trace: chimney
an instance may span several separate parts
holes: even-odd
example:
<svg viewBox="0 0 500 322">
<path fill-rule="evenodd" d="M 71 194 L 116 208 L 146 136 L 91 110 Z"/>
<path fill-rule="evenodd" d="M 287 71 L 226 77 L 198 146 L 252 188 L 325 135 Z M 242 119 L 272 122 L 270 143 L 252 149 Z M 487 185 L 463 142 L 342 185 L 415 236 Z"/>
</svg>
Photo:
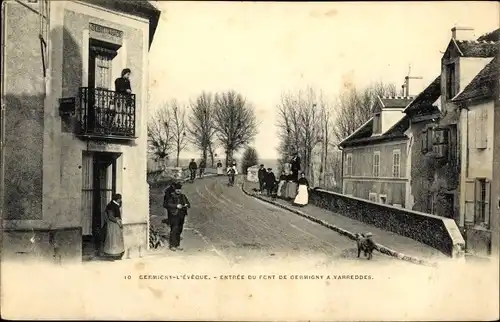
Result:
<svg viewBox="0 0 500 322">
<path fill-rule="evenodd" d="M 452 37 L 454 40 L 461 41 L 473 41 L 477 38 L 474 33 L 474 29 L 469 27 L 454 27 L 451 29 L 452 33 Z"/>
<path fill-rule="evenodd" d="M 404 93 L 403 93 L 405 97 L 415 96 L 419 94 L 421 91 L 425 89 L 425 87 L 423 87 L 422 77 L 408 76 L 406 76 L 405 79 L 404 86 L 403 84 L 404 89 Z M 417 85 L 413 87 L 411 88 L 415 88 L 413 94 L 410 90 L 410 79 L 412 80 L 412 84 Z"/>
</svg>

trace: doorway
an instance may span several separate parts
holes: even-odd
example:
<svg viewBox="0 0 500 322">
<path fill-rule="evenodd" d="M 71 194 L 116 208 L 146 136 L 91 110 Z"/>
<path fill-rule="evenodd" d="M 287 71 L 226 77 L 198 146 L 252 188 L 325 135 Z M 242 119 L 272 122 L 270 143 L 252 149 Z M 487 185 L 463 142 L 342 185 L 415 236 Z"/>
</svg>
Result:
<svg viewBox="0 0 500 322">
<path fill-rule="evenodd" d="M 106 206 L 111 200 L 112 195 L 116 193 L 117 161 L 120 154 L 118 153 L 94 152 L 83 152 L 83 169 L 82 173 L 83 177 L 82 198 L 82 255 L 84 259 L 90 259 L 99 255 L 103 238 L 103 233 L 102 229 L 104 222 L 102 215 Z"/>
</svg>

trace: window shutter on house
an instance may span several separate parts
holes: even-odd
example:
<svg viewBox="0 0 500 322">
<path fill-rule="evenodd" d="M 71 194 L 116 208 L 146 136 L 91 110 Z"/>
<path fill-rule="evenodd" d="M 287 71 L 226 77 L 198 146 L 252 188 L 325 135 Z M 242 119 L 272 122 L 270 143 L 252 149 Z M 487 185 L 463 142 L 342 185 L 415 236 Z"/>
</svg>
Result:
<svg viewBox="0 0 500 322">
<path fill-rule="evenodd" d="M 427 134 L 428 130 L 424 130 L 422 133 L 422 144 L 421 149 L 422 153 L 424 153 L 428 152 L 428 151 Z"/>
<path fill-rule="evenodd" d="M 427 132 L 427 149 L 428 151 L 432 151 L 433 149 L 433 136 L 434 131 L 431 129 L 430 128 Z"/>
<path fill-rule="evenodd" d="M 479 146 L 476 148 L 484 149 L 488 148 L 487 147 L 487 136 L 488 130 L 487 132 L 488 122 L 488 112 L 486 108 L 482 108 L 479 113 L 480 119 L 480 129 Z"/>
<path fill-rule="evenodd" d="M 471 179 L 467 179 L 465 185 L 465 222 L 472 223 L 474 220 L 474 216 L 476 207 L 475 206 L 476 185 L 475 180 Z"/>
<path fill-rule="evenodd" d="M 484 221 L 487 225 L 489 227 L 490 218 L 491 210 L 490 204 L 491 194 L 491 190 L 490 188 L 491 184 L 490 180 L 486 179 L 485 182 L 485 201 L 484 199 L 485 207 L 485 216 Z"/>
<path fill-rule="evenodd" d="M 482 203 L 481 192 L 481 180 L 476 179 L 475 182 L 475 188 L 474 192 L 475 198 L 475 203 L 474 220 L 472 221 L 476 222 L 483 218 L 479 218 L 481 214 L 481 207 Z"/>
</svg>

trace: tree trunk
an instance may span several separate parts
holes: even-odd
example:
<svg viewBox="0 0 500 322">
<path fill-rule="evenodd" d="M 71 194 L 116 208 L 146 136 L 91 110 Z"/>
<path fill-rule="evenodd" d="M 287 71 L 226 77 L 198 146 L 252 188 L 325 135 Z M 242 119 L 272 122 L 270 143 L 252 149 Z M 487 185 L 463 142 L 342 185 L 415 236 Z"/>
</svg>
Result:
<svg viewBox="0 0 500 322">
<path fill-rule="evenodd" d="M 212 147 L 211 143 L 210 145 L 209 143 L 208 148 L 211 160 L 211 165 L 213 169 L 215 163 L 214 158 L 214 153 Z"/>
<path fill-rule="evenodd" d="M 176 160 L 176 167 L 179 167 L 180 149 L 177 149 Z"/>
</svg>

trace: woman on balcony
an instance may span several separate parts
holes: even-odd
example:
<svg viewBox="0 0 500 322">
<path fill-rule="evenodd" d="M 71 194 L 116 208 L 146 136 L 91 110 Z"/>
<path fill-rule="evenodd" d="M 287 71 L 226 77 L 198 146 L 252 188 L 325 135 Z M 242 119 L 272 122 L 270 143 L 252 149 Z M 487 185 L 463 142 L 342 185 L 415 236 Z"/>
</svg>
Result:
<svg viewBox="0 0 500 322">
<path fill-rule="evenodd" d="M 130 80 L 131 70 L 128 68 L 124 68 L 121 73 L 121 76 L 115 80 L 115 92 L 116 92 L 114 108 L 110 111 L 108 128 L 116 128 L 128 132 L 132 123 L 131 115 L 134 113 L 133 108 L 133 100 L 131 95 L 132 93 Z"/>
<path fill-rule="evenodd" d="M 128 68 L 124 68 L 121 73 L 121 77 L 117 78 L 115 81 L 115 92 L 126 94 L 130 94 L 132 93 L 130 80 L 131 70 Z"/>
</svg>

